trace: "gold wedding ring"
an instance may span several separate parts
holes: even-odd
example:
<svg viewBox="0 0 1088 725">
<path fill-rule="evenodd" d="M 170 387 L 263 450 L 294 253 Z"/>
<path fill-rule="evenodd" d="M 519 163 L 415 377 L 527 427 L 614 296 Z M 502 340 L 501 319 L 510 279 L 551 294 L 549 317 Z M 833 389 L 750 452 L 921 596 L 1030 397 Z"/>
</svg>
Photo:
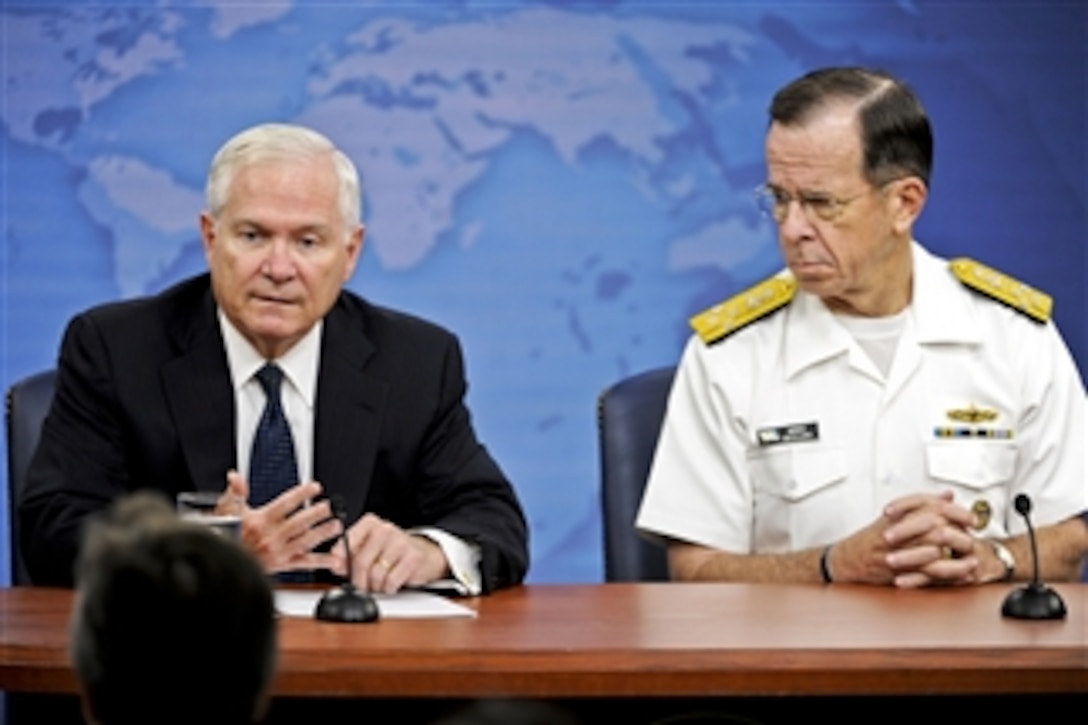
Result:
<svg viewBox="0 0 1088 725">
<path fill-rule="evenodd" d="M 384 569 L 388 571 L 391 567 L 391 564 L 383 557 L 379 557 L 376 563 Z"/>
</svg>

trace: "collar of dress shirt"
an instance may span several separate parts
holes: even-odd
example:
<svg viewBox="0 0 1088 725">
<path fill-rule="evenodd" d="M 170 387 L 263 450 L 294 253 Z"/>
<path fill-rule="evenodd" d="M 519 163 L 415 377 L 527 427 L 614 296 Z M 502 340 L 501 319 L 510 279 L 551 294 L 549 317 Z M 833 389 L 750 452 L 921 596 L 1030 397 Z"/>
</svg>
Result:
<svg viewBox="0 0 1088 725">
<path fill-rule="evenodd" d="M 323 323 L 319 320 L 310 331 L 282 356 L 275 361 L 309 407 L 313 409 L 316 393 L 317 374 Z M 258 370 L 267 362 L 253 346 L 248 342 L 220 309 L 218 315 L 233 386 L 236 391 L 252 379 Z"/>
</svg>

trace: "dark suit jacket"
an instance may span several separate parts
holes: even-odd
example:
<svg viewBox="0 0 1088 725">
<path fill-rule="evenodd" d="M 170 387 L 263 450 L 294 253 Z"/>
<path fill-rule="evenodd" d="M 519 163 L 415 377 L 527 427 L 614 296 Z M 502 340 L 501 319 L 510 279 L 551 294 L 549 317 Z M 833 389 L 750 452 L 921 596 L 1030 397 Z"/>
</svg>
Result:
<svg viewBox="0 0 1088 725">
<path fill-rule="evenodd" d="M 235 400 L 207 274 L 185 281 L 155 297 L 105 305 L 76 316 L 68 325 L 61 348 L 56 395 L 29 472 L 27 487 L 19 511 L 24 554 L 33 583 L 70 585 L 83 520 L 123 493 L 140 488 L 158 489 L 170 497 L 189 489 L 223 490 L 227 470 L 235 466 Z M 342 496 L 349 522 L 370 511 L 403 527 L 433 525 L 481 546 L 484 591 L 521 582 L 528 568 L 527 527 L 519 502 L 509 482 L 476 437 L 463 398 L 466 389 L 460 345 L 452 334 L 425 321 L 375 306 L 345 291 L 325 318 L 314 422 L 314 474 L 329 496 Z"/>
</svg>

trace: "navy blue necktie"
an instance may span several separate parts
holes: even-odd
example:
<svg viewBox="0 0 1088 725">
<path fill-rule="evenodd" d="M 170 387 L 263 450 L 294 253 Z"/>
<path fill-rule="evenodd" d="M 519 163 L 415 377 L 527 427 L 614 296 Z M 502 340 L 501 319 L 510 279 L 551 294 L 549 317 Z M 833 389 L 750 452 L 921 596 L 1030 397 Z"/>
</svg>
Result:
<svg viewBox="0 0 1088 725">
<path fill-rule="evenodd" d="M 266 363 L 258 372 L 256 376 L 266 394 L 267 402 L 255 434 L 251 452 L 249 477 L 250 495 L 249 505 L 254 507 L 263 505 L 283 492 L 299 483 L 298 472 L 292 436 L 281 405 L 280 392 L 284 372 L 274 363 Z"/>
</svg>

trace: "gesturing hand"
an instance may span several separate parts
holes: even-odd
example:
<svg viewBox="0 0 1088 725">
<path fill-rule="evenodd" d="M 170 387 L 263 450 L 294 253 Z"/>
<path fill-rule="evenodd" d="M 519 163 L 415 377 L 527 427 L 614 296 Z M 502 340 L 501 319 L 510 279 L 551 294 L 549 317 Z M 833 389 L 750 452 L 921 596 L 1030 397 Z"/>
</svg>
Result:
<svg viewBox="0 0 1088 725">
<path fill-rule="evenodd" d="M 333 517 L 328 500 L 314 501 L 323 492 L 320 483 L 312 481 L 291 488 L 263 506 L 253 508 L 241 503 L 241 542 L 255 554 L 268 573 L 300 570 L 327 569 L 342 576 L 347 574 L 343 553 L 337 553 L 337 547 L 328 553 L 314 551 L 319 546 L 340 536 L 342 525 Z M 226 498 L 243 502 L 248 499 L 249 489 L 247 481 L 236 470 L 227 473 Z"/>
</svg>

